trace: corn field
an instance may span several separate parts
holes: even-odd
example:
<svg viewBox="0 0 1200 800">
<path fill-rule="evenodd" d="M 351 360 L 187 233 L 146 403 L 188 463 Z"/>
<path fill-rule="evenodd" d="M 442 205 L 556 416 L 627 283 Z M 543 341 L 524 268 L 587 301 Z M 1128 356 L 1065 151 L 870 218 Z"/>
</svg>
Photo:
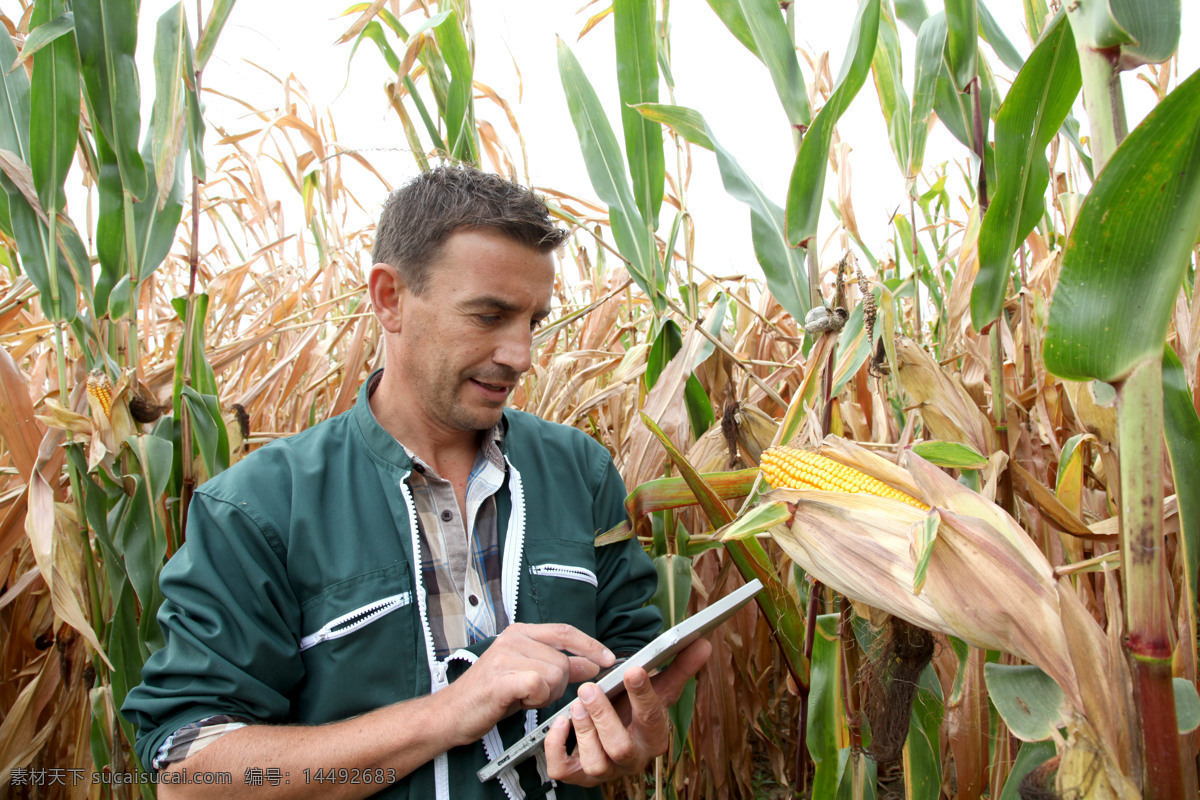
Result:
<svg viewBox="0 0 1200 800">
<path fill-rule="evenodd" d="M 706 0 L 726 31 L 720 48 L 749 50 L 785 113 L 794 146 L 786 196 L 769 196 L 721 143 L 722 124 L 674 101 L 688 75 L 671 68 L 671 0 L 615 0 L 579 10 L 580 38 L 609 37 L 620 103 L 605 105 L 569 42 L 557 43 L 562 94 L 591 185 L 537 187 L 572 236 L 562 253 L 553 319 L 536 335 L 534 365 L 513 395 L 513 405 L 585 431 L 609 448 L 629 490 L 629 523 L 599 534 L 598 545 L 636 535 L 656 562 L 663 617 L 675 622 L 755 576 L 768 588 L 715 634 L 710 663 L 673 709 L 673 745 L 642 776 L 605 787 L 612 798 L 1172 798 L 1198 796 L 1197 590 L 1200 573 L 1200 73 L 1180 74 L 1181 0 L 1023 0 L 1025 31 L 1004 31 L 982 0 L 857 0 L 855 21 L 825 53 L 796 47 L 809 5 L 787 0 Z M 0 262 L 0 788 L 15 798 L 153 798 L 119 707 L 160 637 L 158 571 L 187 538 L 186 513 L 194 488 L 255 448 L 347 410 L 379 358 L 380 333 L 364 292 L 376 210 L 395 179 L 339 141 L 334 119 L 291 78 L 278 78 L 278 105 L 217 118 L 206 113 L 206 97 L 238 101 L 236 87 L 206 85 L 203 74 L 235 9 L 233 0 L 174 5 L 156 21 L 153 41 L 138 41 L 136 0 L 18 0 L 0 12 Z M 554 156 L 527 149 L 514 105 L 476 75 L 470 0 L 379 1 L 344 9 L 343 51 L 376 51 L 386 65 L 378 101 L 420 168 L 465 162 L 523 181 L 530 161 Z M 837 122 L 856 98 L 879 105 L 873 136 L 888 143 L 905 183 L 884 241 L 859 231 Z M 748 211 L 747 276 L 719 277 L 697 260 L 689 194 L 693 163 L 716 163 L 724 190 Z M 1136 126 L 1128 123 L 1122 72 L 1151 90 L 1158 103 Z M 925 145 L 941 129 L 958 150 L 934 164 Z M 139 75 L 136 48 L 153 51 L 152 70 Z"/>
</svg>

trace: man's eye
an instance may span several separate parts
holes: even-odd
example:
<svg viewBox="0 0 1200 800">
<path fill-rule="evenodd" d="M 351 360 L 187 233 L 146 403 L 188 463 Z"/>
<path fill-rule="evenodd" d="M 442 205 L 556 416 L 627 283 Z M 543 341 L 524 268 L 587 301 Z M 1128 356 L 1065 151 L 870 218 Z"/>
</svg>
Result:
<svg viewBox="0 0 1200 800">
<path fill-rule="evenodd" d="M 536 331 L 542 326 L 545 320 L 540 318 L 531 320 L 530 327 L 530 331 Z"/>
<path fill-rule="evenodd" d="M 500 317 L 497 315 L 476 315 L 476 319 L 482 326 L 494 326 L 500 321 Z"/>
</svg>

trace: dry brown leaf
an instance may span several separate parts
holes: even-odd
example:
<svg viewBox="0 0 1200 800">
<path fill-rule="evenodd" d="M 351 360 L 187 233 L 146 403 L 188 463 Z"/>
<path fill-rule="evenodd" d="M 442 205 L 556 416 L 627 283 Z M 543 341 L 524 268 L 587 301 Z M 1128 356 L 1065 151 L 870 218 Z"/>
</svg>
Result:
<svg viewBox="0 0 1200 800">
<path fill-rule="evenodd" d="M 23 481 L 28 482 L 36 461 L 38 446 L 43 434 L 41 427 L 34 417 L 34 411 L 27 380 L 18 368 L 6 348 L 0 346 L 0 438 L 4 443 Z"/>
</svg>

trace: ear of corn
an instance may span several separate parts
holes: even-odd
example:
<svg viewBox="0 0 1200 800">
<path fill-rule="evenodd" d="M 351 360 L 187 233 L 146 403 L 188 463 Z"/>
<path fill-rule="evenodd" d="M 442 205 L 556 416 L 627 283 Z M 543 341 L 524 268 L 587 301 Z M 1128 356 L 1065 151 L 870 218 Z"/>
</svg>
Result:
<svg viewBox="0 0 1200 800">
<path fill-rule="evenodd" d="M 928 510 L 928 506 L 915 498 L 863 472 L 816 453 L 788 446 L 775 446 L 762 453 L 761 469 L 764 476 L 773 487 L 813 489 L 853 493 L 865 493 L 901 501 L 923 510 Z"/>
<path fill-rule="evenodd" d="M 110 378 L 102 369 L 92 369 L 88 376 L 86 385 L 89 398 L 96 403 L 106 419 L 111 419 L 112 401 L 112 386 Z"/>
</svg>

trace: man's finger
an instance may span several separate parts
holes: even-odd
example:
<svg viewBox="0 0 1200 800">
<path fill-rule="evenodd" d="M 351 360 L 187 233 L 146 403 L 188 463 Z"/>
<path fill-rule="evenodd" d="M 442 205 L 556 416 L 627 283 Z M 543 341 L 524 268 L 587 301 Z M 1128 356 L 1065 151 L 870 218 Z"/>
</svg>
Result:
<svg viewBox="0 0 1200 800">
<path fill-rule="evenodd" d="M 570 625 L 564 623 L 530 624 L 519 623 L 511 626 L 506 631 L 517 627 L 517 632 L 529 638 L 559 650 L 588 659 L 602 668 L 613 665 L 616 660 L 615 655 L 599 641 Z"/>
<path fill-rule="evenodd" d="M 665 744 L 665 739 L 668 732 L 668 723 L 665 709 L 674 701 L 668 697 L 661 696 L 643 668 L 633 667 L 625 673 L 624 680 L 626 691 L 629 698 L 631 714 L 631 728 L 636 729 L 645 742 L 657 745 L 660 740 Z"/>
<path fill-rule="evenodd" d="M 697 673 L 707 660 L 712 650 L 711 643 L 706 639 L 699 639 L 680 652 L 668 667 L 652 679 L 654 691 L 665 700 L 666 705 L 670 705 L 677 701 L 687 681 Z"/>
<path fill-rule="evenodd" d="M 607 756 L 594 720 L 581 699 L 573 702 L 571 706 L 571 719 L 577 742 L 576 754 L 580 770 L 586 774 L 595 778 L 603 777 L 611 768 L 611 764 Z M 602 694 L 592 686 L 597 695 Z M 582 696 L 585 687 L 580 687 Z"/>
</svg>

